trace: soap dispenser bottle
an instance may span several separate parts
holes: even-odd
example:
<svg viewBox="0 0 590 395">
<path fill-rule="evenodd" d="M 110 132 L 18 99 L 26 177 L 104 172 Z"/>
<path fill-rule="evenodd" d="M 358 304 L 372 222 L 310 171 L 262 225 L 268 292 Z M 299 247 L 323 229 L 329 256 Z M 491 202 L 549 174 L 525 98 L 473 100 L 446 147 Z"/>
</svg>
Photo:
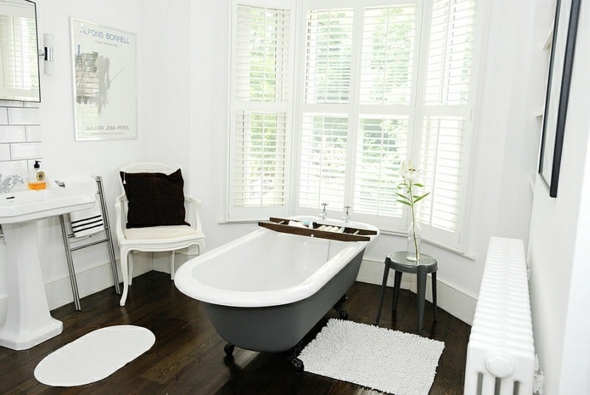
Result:
<svg viewBox="0 0 590 395">
<path fill-rule="evenodd" d="M 28 185 L 29 189 L 37 190 L 41 190 L 46 188 L 45 173 L 41 169 L 40 162 L 36 160 L 32 171 L 29 177 L 29 183 Z"/>
</svg>

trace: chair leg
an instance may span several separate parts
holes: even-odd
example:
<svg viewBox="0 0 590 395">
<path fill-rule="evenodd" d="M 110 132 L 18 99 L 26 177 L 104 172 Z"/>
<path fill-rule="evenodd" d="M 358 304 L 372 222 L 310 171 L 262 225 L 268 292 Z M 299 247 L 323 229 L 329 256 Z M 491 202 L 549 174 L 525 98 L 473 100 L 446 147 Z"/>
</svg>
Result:
<svg viewBox="0 0 590 395">
<path fill-rule="evenodd" d="M 121 265 L 121 269 L 123 280 L 123 290 L 122 295 L 120 301 L 120 306 L 124 306 L 126 302 L 127 294 L 128 294 L 129 280 L 128 259 L 129 251 L 121 251 L 120 257 Z"/>
<path fill-rule="evenodd" d="M 128 284 L 131 285 L 132 285 L 133 280 L 134 262 L 134 251 L 129 251 L 128 264 Z"/>
<path fill-rule="evenodd" d="M 171 281 L 172 280 L 174 280 L 175 272 L 175 250 L 171 251 L 170 264 Z"/>
</svg>

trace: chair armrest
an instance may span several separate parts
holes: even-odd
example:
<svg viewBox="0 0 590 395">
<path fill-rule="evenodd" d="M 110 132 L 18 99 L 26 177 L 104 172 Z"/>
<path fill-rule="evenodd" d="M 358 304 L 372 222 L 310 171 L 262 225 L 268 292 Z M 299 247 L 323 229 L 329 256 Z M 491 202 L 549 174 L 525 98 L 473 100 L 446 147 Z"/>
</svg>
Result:
<svg viewBox="0 0 590 395">
<path fill-rule="evenodd" d="M 125 195 L 122 194 L 116 198 L 114 207 L 115 209 L 115 214 L 116 218 L 115 225 L 115 230 L 116 236 L 118 240 L 124 240 L 125 238 L 123 230 L 123 226 L 125 226 L 123 223 L 123 218 L 126 217 L 123 206 L 125 199 Z"/>
<path fill-rule="evenodd" d="M 186 205 L 187 211 L 187 219 L 190 224 L 198 231 L 202 233 L 202 225 L 200 217 L 201 200 L 197 199 L 185 194 L 184 199 Z"/>
</svg>

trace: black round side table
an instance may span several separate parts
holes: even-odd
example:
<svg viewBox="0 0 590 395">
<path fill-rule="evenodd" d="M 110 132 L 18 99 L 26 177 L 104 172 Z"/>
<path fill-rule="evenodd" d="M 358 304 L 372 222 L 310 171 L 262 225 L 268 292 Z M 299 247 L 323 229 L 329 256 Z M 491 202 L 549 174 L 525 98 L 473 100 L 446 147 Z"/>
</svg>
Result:
<svg viewBox="0 0 590 395">
<path fill-rule="evenodd" d="M 437 300 L 436 283 L 436 272 L 438 268 L 436 259 L 421 253 L 419 262 L 406 260 L 406 251 L 400 251 L 387 255 L 384 264 L 384 270 L 380 302 L 375 325 L 379 324 L 387 282 L 389 271 L 391 269 L 395 270 L 395 279 L 393 293 L 393 298 L 392 313 L 396 311 L 402 277 L 402 273 L 412 273 L 417 274 L 417 293 L 418 315 L 419 319 L 418 326 L 418 334 L 421 335 L 425 302 L 426 275 L 432 272 L 432 292 L 434 320 L 436 321 Z"/>
</svg>

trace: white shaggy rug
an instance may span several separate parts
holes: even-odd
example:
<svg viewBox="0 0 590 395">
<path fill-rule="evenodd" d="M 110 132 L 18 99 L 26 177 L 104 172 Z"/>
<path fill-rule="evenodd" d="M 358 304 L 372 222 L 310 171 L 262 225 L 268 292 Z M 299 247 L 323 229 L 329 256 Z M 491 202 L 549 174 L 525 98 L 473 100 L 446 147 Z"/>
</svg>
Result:
<svg viewBox="0 0 590 395">
<path fill-rule="evenodd" d="M 36 367 L 34 373 L 36 379 L 40 382 L 50 386 L 67 387 L 83 385 L 98 381 L 107 377 L 151 348 L 155 341 L 155 336 L 151 331 L 143 327 L 128 325 L 121 325 L 102 328 L 91 332 L 68 344 L 45 357 Z"/>
<path fill-rule="evenodd" d="M 439 359 L 444 348 L 444 343 L 419 336 L 370 325 L 334 319 L 330 319 L 315 339 L 310 342 L 298 356 L 304 362 L 304 371 L 361 385 L 365 387 L 397 395 L 427 395 L 432 385 Z"/>
</svg>

